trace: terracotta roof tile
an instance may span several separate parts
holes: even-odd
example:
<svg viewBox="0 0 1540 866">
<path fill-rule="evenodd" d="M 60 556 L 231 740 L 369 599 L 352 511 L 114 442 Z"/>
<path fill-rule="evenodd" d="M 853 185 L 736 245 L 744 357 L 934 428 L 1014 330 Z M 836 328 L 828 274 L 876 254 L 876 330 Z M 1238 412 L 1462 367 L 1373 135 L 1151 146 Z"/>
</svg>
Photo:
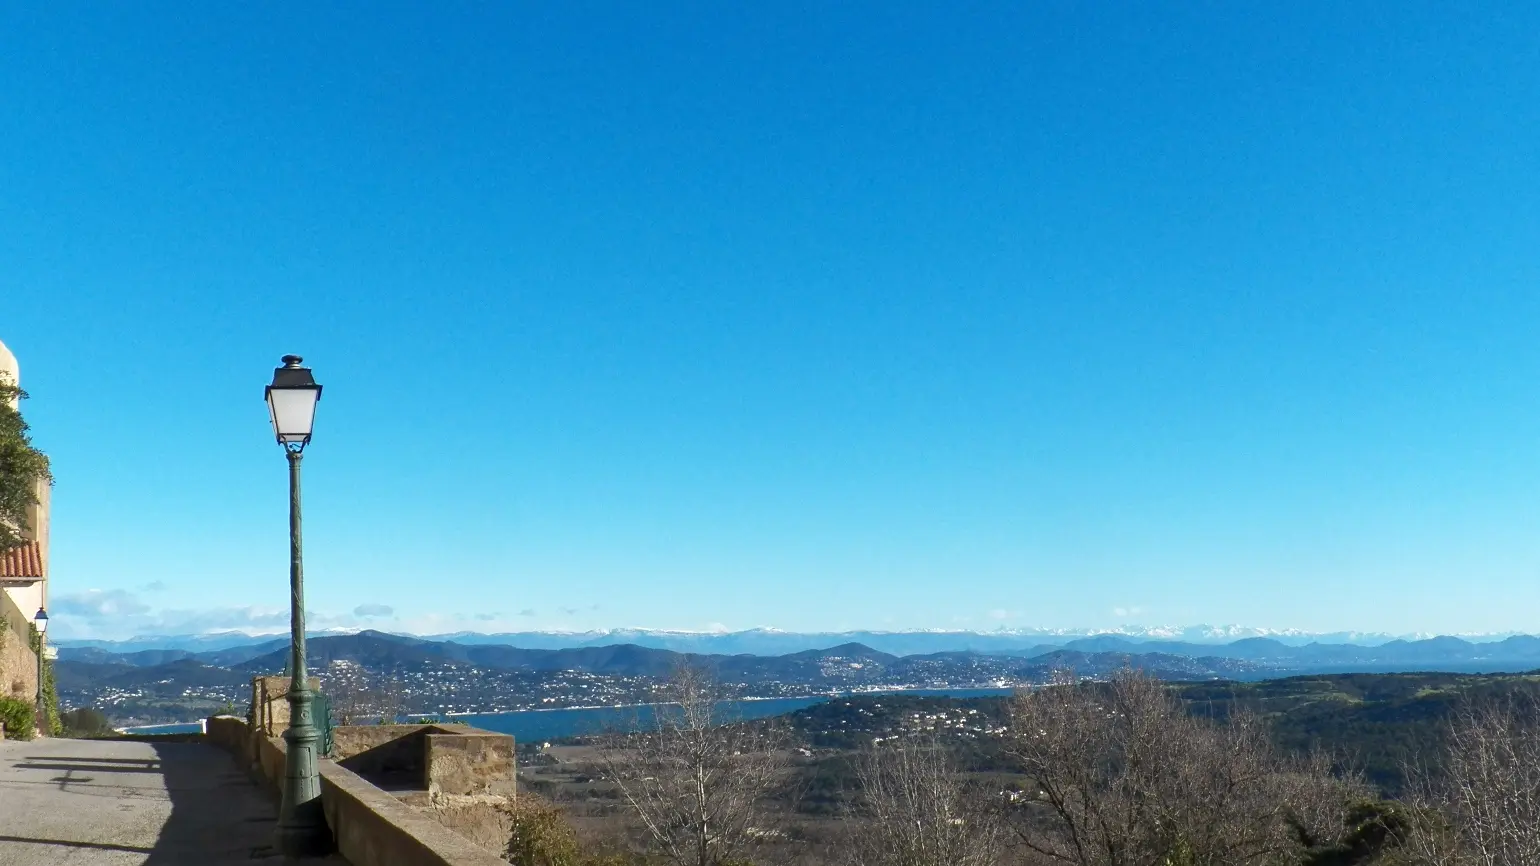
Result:
<svg viewBox="0 0 1540 866">
<path fill-rule="evenodd" d="M 0 553 L 0 578 L 44 578 L 41 545 L 37 542 L 30 542 L 4 553 Z"/>
</svg>

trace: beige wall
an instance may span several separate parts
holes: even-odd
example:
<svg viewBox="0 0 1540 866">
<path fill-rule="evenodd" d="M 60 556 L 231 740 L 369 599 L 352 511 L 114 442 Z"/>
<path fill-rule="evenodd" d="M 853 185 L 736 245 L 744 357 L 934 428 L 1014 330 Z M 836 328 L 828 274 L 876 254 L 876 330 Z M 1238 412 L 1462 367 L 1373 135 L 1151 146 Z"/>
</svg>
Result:
<svg viewBox="0 0 1540 866">
<path fill-rule="evenodd" d="M 0 377 L 8 381 L 20 384 L 20 373 L 19 364 L 15 355 L 0 341 Z"/>
</svg>

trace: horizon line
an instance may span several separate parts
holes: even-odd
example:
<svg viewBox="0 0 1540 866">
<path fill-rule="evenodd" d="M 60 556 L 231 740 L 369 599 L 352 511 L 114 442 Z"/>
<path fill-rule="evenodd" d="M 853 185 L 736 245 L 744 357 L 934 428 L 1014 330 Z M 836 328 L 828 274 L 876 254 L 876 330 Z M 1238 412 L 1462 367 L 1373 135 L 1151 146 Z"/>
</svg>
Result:
<svg viewBox="0 0 1540 866">
<path fill-rule="evenodd" d="M 1537 636 L 1534 632 L 1519 630 L 1444 632 L 1423 631 L 1397 632 L 1355 629 L 1320 631 L 1307 629 L 1198 624 L 1187 626 L 1128 626 L 1069 628 L 1035 627 L 999 627 L 994 629 L 946 628 L 795 630 L 762 626 L 740 629 L 704 630 L 643 627 L 635 626 L 580 629 L 538 629 L 481 631 L 470 629 L 428 632 L 397 630 L 373 625 L 341 626 L 307 629 L 307 635 L 345 635 L 371 631 L 394 636 L 430 640 L 449 640 L 462 636 L 498 637 L 520 635 L 536 635 L 556 637 L 603 636 L 628 633 L 689 638 L 722 638 L 754 634 L 770 634 L 789 637 L 841 636 L 862 634 L 891 636 L 930 635 L 1067 638 L 1117 637 L 1139 639 L 1145 642 L 1192 642 L 1188 632 L 1210 631 L 1209 639 L 1217 643 L 1259 638 L 1310 638 L 1348 636 L 1393 640 L 1426 640 L 1444 637 L 1501 639 L 1518 636 Z M 233 638 L 272 639 L 289 635 L 288 629 L 250 631 L 238 628 L 184 633 L 164 632 L 136 634 L 128 637 L 59 637 L 49 642 L 59 645 L 86 643 L 127 643 L 152 640 Z"/>
</svg>

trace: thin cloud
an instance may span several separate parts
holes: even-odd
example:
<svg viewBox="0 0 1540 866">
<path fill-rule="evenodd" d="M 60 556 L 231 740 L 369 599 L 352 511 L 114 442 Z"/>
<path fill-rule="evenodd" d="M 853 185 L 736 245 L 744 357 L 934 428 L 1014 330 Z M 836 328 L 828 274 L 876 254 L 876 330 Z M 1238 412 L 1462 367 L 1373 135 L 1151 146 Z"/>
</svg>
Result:
<svg viewBox="0 0 1540 866">
<path fill-rule="evenodd" d="M 391 616 L 394 612 L 394 608 L 388 605 L 373 603 L 375 604 L 363 604 L 355 607 L 353 611 L 354 615 L 363 618 L 386 617 Z"/>
<path fill-rule="evenodd" d="M 120 589 L 105 590 L 93 589 L 84 592 L 57 596 L 52 601 L 53 615 L 75 616 L 90 619 L 98 619 L 112 617 L 134 617 L 149 613 L 150 607 L 129 591 Z"/>
</svg>

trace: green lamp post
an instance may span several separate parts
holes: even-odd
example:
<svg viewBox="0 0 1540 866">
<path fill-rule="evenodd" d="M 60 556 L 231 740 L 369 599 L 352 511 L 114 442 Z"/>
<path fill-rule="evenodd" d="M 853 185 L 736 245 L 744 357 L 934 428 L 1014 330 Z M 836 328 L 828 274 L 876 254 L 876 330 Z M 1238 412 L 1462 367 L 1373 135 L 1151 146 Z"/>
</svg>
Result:
<svg viewBox="0 0 1540 866">
<path fill-rule="evenodd" d="M 281 854 L 290 858 L 326 854 L 332 845 L 322 808 L 317 762 L 320 733 L 314 721 L 314 696 L 308 686 L 304 610 L 300 476 L 302 452 L 311 439 L 315 412 L 322 390 L 298 355 L 285 355 L 265 393 L 275 437 L 286 453 L 289 465 L 290 503 L 291 684 L 288 696 L 291 723 L 283 735 L 287 745 L 287 759 L 277 831 L 277 846 Z"/>
<path fill-rule="evenodd" d="M 40 607 L 34 618 L 34 627 L 38 636 L 37 659 L 37 685 L 35 722 L 38 732 L 47 734 L 49 728 L 44 684 L 45 676 L 45 637 L 50 618 L 45 609 Z"/>
</svg>

